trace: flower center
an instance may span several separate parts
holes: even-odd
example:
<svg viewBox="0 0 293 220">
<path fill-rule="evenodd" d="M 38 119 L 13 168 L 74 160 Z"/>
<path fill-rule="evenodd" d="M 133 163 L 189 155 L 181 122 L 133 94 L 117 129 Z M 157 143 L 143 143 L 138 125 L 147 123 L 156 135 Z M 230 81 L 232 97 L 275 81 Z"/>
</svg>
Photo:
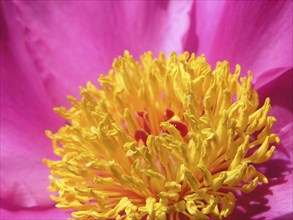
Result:
<svg viewBox="0 0 293 220">
<path fill-rule="evenodd" d="M 134 136 L 135 140 L 137 141 L 142 140 L 145 145 L 147 140 L 148 136 L 152 134 L 155 135 L 155 133 L 151 131 L 150 125 L 147 112 L 145 111 L 143 112 L 137 112 L 138 119 L 140 119 L 139 122 L 140 128 L 136 129 Z M 167 109 L 164 114 L 164 121 L 166 121 L 168 122 L 176 128 L 180 133 L 182 137 L 185 137 L 187 135 L 188 131 L 187 125 L 183 122 L 179 120 L 175 120 L 178 118 L 174 117 L 174 113 L 172 110 L 168 109 Z M 169 132 L 163 129 L 160 129 L 160 133 Z"/>
<path fill-rule="evenodd" d="M 218 63 L 214 72 L 203 56 L 196 57 L 187 53 L 178 56 L 174 53 L 166 60 L 163 53 L 155 60 L 150 52 L 143 55 L 139 63 L 126 51 L 123 57 L 117 58 L 107 76 L 101 75 L 99 79 L 102 90 L 95 87 L 92 83 L 88 83 L 86 88 L 81 88 L 82 100 L 78 100 L 69 96 L 72 107 L 68 109 L 62 107 L 54 109 L 60 116 L 68 120 L 69 124 L 63 127 L 55 134 L 47 130 L 47 136 L 52 139 L 55 154 L 61 157 L 58 161 L 44 160 L 51 171 L 50 178 L 51 182 L 50 191 L 58 191 L 58 196 L 52 196 L 58 208 L 71 210 L 73 218 L 80 219 L 180 219 L 185 217 L 195 219 L 225 218 L 232 212 L 236 202 L 234 195 L 235 191 L 252 192 L 259 182 L 267 183 L 267 178 L 255 168 L 255 164 L 263 163 L 271 158 L 275 148 L 270 144 L 279 142 L 278 135 L 269 132 L 276 118 L 268 115 L 270 108 L 270 101 L 269 97 L 259 109 L 258 93 L 252 88 L 252 74 L 248 73 L 248 78 L 239 78 L 241 66 L 237 65 L 235 73 L 231 75 L 228 62 Z"/>
</svg>

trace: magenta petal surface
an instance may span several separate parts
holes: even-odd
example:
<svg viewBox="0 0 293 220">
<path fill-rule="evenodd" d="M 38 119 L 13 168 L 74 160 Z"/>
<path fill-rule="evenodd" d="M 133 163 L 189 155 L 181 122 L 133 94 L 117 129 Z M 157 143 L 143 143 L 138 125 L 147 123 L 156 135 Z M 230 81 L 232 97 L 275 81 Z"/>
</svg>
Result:
<svg viewBox="0 0 293 220">
<path fill-rule="evenodd" d="M 271 161 L 267 162 L 266 170 L 267 174 L 266 174 L 271 182 L 270 184 L 270 192 L 265 197 L 268 202 L 267 206 L 269 207 L 268 211 L 257 216 L 258 217 L 268 217 L 271 219 L 275 218 L 286 219 L 292 219 L 293 215 L 293 173 L 292 175 L 293 167 L 293 102 L 292 98 L 293 78 L 293 69 L 291 68 L 286 71 L 281 75 L 270 82 L 259 88 L 259 95 L 262 97 L 270 97 L 272 106 L 271 115 L 276 116 L 277 121 L 272 129 L 280 136 L 281 142 L 276 151 Z"/>
<path fill-rule="evenodd" d="M 195 30 L 198 37 L 198 47 L 197 54 L 205 53 L 209 62 L 214 64 L 218 61 L 224 60 L 228 60 L 232 66 L 238 63 L 242 68 L 242 74 L 246 75 L 247 71 L 250 70 L 254 73 L 256 79 L 262 73 L 276 68 L 285 67 L 292 67 L 292 56 L 293 52 L 292 37 L 292 1 L 201 1 L 196 2 L 195 25 Z"/>
<path fill-rule="evenodd" d="M 274 218 L 278 218 L 283 216 L 287 216 L 279 219 L 289 219 L 293 219 L 293 196 L 292 198 L 293 192 L 293 176 L 291 172 L 291 174 L 287 174 L 284 178 L 284 184 L 276 185 L 271 187 L 272 194 L 271 194 L 265 197 L 268 199 L 268 204 L 270 208 L 270 210 L 264 215 L 259 215 L 262 216 L 268 216 L 273 219 Z"/>
<path fill-rule="evenodd" d="M 182 51 L 185 37 L 189 24 L 189 12 L 193 2 L 133 1 L 39 1 L 17 1 L 14 5 L 17 11 L 17 18 L 26 32 L 26 41 L 29 47 L 30 55 L 35 61 L 36 68 L 42 77 L 46 81 L 45 88 L 57 105 L 64 104 L 65 97 L 69 94 L 76 96 L 79 92 L 78 87 L 84 86 L 87 81 L 95 82 L 101 72 L 107 74 L 114 58 L 123 53 L 127 49 L 136 57 L 149 50 L 156 54 L 160 51 L 168 53 L 174 50 L 178 52 Z"/>
<path fill-rule="evenodd" d="M 273 131 L 279 135 L 281 139 L 281 144 L 275 154 L 275 158 L 282 159 L 286 160 L 291 163 L 291 167 L 293 167 L 292 161 L 293 159 L 293 134 L 292 136 L 293 128 L 293 102 L 292 98 L 293 78 L 293 69 L 291 68 L 275 79 L 266 84 L 258 89 L 261 100 L 259 101 L 264 102 L 264 97 L 270 97 L 271 101 L 272 108 L 270 114 L 276 117 L 277 121 L 273 127 Z M 257 80 L 256 85 L 259 84 Z"/>
<path fill-rule="evenodd" d="M 266 84 L 270 84 L 273 81 L 284 74 L 289 71 L 292 71 L 292 66 L 288 67 L 282 67 L 271 69 L 267 71 L 262 73 L 255 79 L 252 80 L 255 82 L 254 88 L 258 89 L 266 86 Z M 289 87 L 288 89 L 290 89 Z M 266 90 L 268 90 L 267 88 Z"/>
<path fill-rule="evenodd" d="M 50 141 L 45 137 L 44 132 L 47 129 L 55 130 L 61 123 L 57 116 L 52 112 L 52 102 L 45 90 L 42 81 L 32 63 L 27 52 L 22 30 L 18 28 L 13 19 L 6 21 L 7 13 L 14 14 L 8 7 L 3 7 L 1 11 L 1 112 L 1 195 L 1 200 L 9 201 L 12 205 L 16 205 L 22 207 L 31 207 L 40 206 L 44 207 L 53 206 L 53 202 L 50 201 L 49 194 L 46 189 L 49 183 L 48 176 L 48 170 L 42 162 L 43 157 L 53 157 Z M 4 2 L 9 4 L 12 2 Z"/>
<path fill-rule="evenodd" d="M 70 217 L 70 214 L 65 212 L 65 211 L 52 207 L 54 208 L 46 209 L 29 209 L 15 210 L 3 209 L 1 208 L 0 212 L 0 217 L 1 219 L 10 220 L 64 220 Z"/>
</svg>

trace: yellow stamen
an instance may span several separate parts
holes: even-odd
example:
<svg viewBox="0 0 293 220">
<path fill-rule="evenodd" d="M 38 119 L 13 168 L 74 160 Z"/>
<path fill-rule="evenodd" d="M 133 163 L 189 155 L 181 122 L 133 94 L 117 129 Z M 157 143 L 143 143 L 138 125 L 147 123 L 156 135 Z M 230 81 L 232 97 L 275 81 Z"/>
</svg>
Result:
<svg viewBox="0 0 293 220">
<path fill-rule="evenodd" d="M 228 62 L 217 63 L 216 69 L 213 71 L 203 55 L 198 57 L 185 53 L 179 56 L 173 52 L 167 60 L 162 52 L 156 60 L 150 52 L 143 55 L 139 63 L 126 51 L 123 56 L 114 60 L 112 69 L 107 76 L 101 75 L 99 81 L 102 89 L 99 89 L 89 82 L 86 88 L 80 88 L 82 97 L 79 101 L 69 95 L 68 99 L 73 106 L 68 109 L 62 107 L 54 109 L 56 113 L 68 120 L 69 124 L 64 126 L 56 134 L 46 131 L 47 136 L 52 139 L 55 154 L 61 157 L 58 161 L 44 160 L 51 171 L 50 178 L 51 182 L 50 191 L 58 191 L 58 196 L 51 196 L 59 208 L 72 211 L 73 219 L 181 219 L 185 217 L 195 219 L 225 218 L 232 212 L 236 202 L 234 195 L 235 190 L 247 193 L 252 191 L 260 182 L 267 183 L 267 178 L 253 167 L 270 159 L 275 149 L 271 144 L 280 142 L 278 136 L 269 132 L 276 119 L 268 115 L 271 107 L 269 97 L 259 109 L 258 93 L 252 88 L 252 75 L 249 71 L 248 78 L 239 78 L 241 66 L 237 65 L 235 73 L 231 74 Z"/>
</svg>

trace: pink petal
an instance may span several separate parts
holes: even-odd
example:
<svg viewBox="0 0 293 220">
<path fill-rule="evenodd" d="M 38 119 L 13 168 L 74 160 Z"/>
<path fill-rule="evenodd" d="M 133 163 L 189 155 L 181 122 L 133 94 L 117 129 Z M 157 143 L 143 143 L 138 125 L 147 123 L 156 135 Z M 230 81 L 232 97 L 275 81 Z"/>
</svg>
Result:
<svg viewBox="0 0 293 220">
<path fill-rule="evenodd" d="M 198 47 L 197 54 L 205 53 L 209 62 L 214 64 L 218 61 L 226 60 L 230 62 L 232 67 L 238 63 L 242 66 L 242 74 L 246 75 L 248 70 L 252 70 L 256 78 L 262 73 L 275 68 L 286 67 L 292 67 L 292 61 L 293 48 L 292 37 L 292 1 L 221 1 L 217 2 L 213 1 L 196 1 L 195 26 L 195 30 L 198 37 Z"/>
<path fill-rule="evenodd" d="M 293 69 L 291 68 L 278 77 L 258 89 L 261 98 L 260 102 L 262 103 L 266 97 L 270 97 L 271 101 L 272 109 L 270 114 L 276 117 L 277 121 L 273 127 L 273 131 L 279 135 L 281 139 L 281 144 L 278 148 L 278 150 L 275 154 L 275 158 L 279 158 L 292 162 L 293 154 L 293 147 L 292 145 L 293 141 L 293 137 L 292 133 L 293 129 L 293 104 L 292 99 L 293 77 Z M 256 85 L 260 84 L 261 76 L 256 83 Z M 293 166 L 291 163 L 291 167 Z"/>
<path fill-rule="evenodd" d="M 31 209 L 33 208 L 27 209 L 18 209 L 20 210 L 14 209 L 5 209 L 1 208 L 0 218 L 2 219 L 6 219 L 29 220 L 35 219 L 58 220 L 64 219 L 64 220 L 70 217 L 70 214 L 65 212 L 65 211 L 55 208 L 45 209 Z"/>
<path fill-rule="evenodd" d="M 293 219 L 293 177 L 292 172 L 291 174 L 287 174 L 284 178 L 284 183 L 282 184 L 276 185 L 270 188 L 272 192 L 272 193 L 265 197 L 268 199 L 268 205 L 270 209 L 267 213 L 259 215 L 258 217 L 269 216 L 271 219 L 276 218 L 283 216 L 287 216 L 279 219 L 281 219 L 285 220 L 286 219 Z"/>
<path fill-rule="evenodd" d="M 174 50 L 178 52 L 182 51 L 183 38 L 188 28 L 189 22 L 188 14 L 193 2 L 177 2 L 143 1 L 132 2 L 122 1 L 88 1 L 84 2 L 78 1 L 42 1 L 38 2 L 32 1 L 17 1 L 14 5 L 17 12 L 16 16 L 25 32 L 25 38 L 31 58 L 35 61 L 35 65 L 45 82 L 46 90 L 57 104 L 64 104 L 64 99 L 68 94 L 75 95 L 79 93 L 78 87 L 89 81 L 95 82 L 100 73 L 107 73 L 114 58 L 123 54 L 124 50 L 128 50 L 137 57 L 150 49 L 156 55 L 160 50 L 169 53 Z"/>
<path fill-rule="evenodd" d="M 213 37 L 212 33 L 214 33 L 220 23 L 221 13 L 225 5 L 225 1 L 214 1 L 213 2 L 207 1 L 195 1 L 194 5 L 191 12 L 191 22 L 188 33 L 187 37 L 187 41 L 185 45 L 185 50 L 191 52 L 196 52 L 197 55 L 201 55 L 202 52 L 206 53 L 208 52 L 207 48 L 211 45 L 211 41 Z"/>
<path fill-rule="evenodd" d="M 292 173 L 293 167 L 292 161 L 293 157 L 293 104 L 292 99 L 293 77 L 293 69 L 291 68 L 278 77 L 263 86 L 259 90 L 260 95 L 263 99 L 266 97 L 270 97 L 272 106 L 271 115 L 275 116 L 277 120 L 272 130 L 277 133 L 281 140 L 281 144 L 279 145 L 271 161 L 267 163 L 268 165 L 266 168 L 267 175 L 271 181 L 270 185 L 272 186 L 270 189 L 271 193 L 265 196 L 268 201 L 267 206 L 271 208 L 266 212 L 256 217 L 268 217 L 272 219 L 282 216 L 287 216 L 281 219 L 292 219 L 289 216 L 293 217 L 293 182 L 292 184 L 293 177 Z"/>
<path fill-rule="evenodd" d="M 50 141 L 45 137 L 44 132 L 47 129 L 55 130 L 62 122 L 53 114 L 51 100 L 44 89 L 42 82 L 36 70 L 29 59 L 21 33 L 22 33 L 12 21 L 7 23 L 1 23 L 1 123 L 1 200 L 9 201 L 11 204 L 26 207 L 42 206 L 46 208 L 54 203 L 48 197 L 49 194 L 46 189 L 49 184 L 48 177 L 48 170 L 42 162 L 43 157 L 53 157 Z M 11 12 L 7 7 L 3 8 L 4 17 Z M 13 33 L 6 27 L 11 24 L 10 28 L 14 28 Z M 1 12 L 1 21 L 6 21 L 2 19 L 3 15 Z M 16 38 L 16 34 L 20 34 Z M 5 4 L 10 2 L 4 2 Z"/>
<path fill-rule="evenodd" d="M 291 70 L 292 66 L 290 67 L 282 67 L 271 69 L 258 75 L 257 74 L 257 78 L 253 78 L 254 83 L 254 87 L 257 89 L 262 87 L 281 76 L 282 75 L 286 73 L 286 72 Z"/>
</svg>

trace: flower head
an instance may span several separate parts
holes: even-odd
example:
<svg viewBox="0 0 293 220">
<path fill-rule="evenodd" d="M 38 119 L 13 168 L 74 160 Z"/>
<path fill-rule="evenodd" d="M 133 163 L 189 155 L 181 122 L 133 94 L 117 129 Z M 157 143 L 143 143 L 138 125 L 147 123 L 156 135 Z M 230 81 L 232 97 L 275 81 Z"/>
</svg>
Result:
<svg viewBox="0 0 293 220">
<path fill-rule="evenodd" d="M 292 1 L 114 1 L 0 1 L 0 29 L 1 121 L 0 198 L 0 219 L 66 219 L 71 214 L 55 207 L 55 202 L 51 200 L 47 188 L 49 184 L 49 169 L 43 163 L 43 158 L 57 159 L 51 148 L 51 140 L 44 135 L 44 130 L 49 129 L 54 133 L 67 122 L 52 111 L 53 106 L 67 106 L 66 95 L 78 96 L 78 86 L 85 85 L 87 81 L 94 82 L 100 73 L 104 73 L 111 68 L 111 62 L 127 48 L 136 59 L 146 51 L 152 51 L 155 57 L 162 51 L 167 54 L 175 50 L 179 55 L 183 51 L 205 54 L 213 69 L 216 61 L 228 60 L 233 69 L 237 63 L 241 64 L 241 76 L 246 75 L 249 68 L 253 73 L 253 88 L 257 89 L 261 106 L 265 101 L 265 97 L 270 97 L 271 107 L 270 114 L 278 119 L 271 130 L 280 137 L 281 142 L 276 149 L 271 160 L 255 166 L 257 170 L 262 172 L 269 180 L 269 184 L 260 184 L 254 192 L 245 194 L 234 191 L 237 202 L 233 212 L 227 219 L 274 219 L 293 219 L 292 144 L 293 119 L 292 96 L 292 27 Z M 166 109 L 162 111 L 172 115 L 173 109 Z"/>
<path fill-rule="evenodd" d="M 219 62 L 213 71 L 203 55 L 197 57 L 193 54 L 184 53 L 179 56 L 173 53 L 166 59 L 162 52 L 156 60 L 150 52 L 144 54 L 138 62 L 126 51 L 123 57 L 117 58 L 107 76 L 101 75 L 99 79 L 101 89 L 89 82 L 86 88 L 81 88 L 81 101 L 69 96 L 72 107 L 68 109 L 61 107 L 54 110 L 69 122 L 55 134 L 47 131 L 47 135 L 53 140 L 54 152 L 62 159 L 55 161 L 45 160 L 51 171 L 51 183 L 50 190 L 58 192 L 58 196 L 51 196 L 57 203 L 57 208 L 73 210 L 72 216 L 78 219 L 93 218 L 140 219 L 146 217 L 150 219 L 180 219 L 184 217 L 199 219 L 208 219 L 213 216 L 222 219 L 232 212 L 236 202 L 234 194 L 237 190 L 248 194 L 260 183 L 268 183 L 267 178 L 255 168 L 255 164 L 262 163 L 270 159 L 275 149 L 271 144 L 280 142 L 278 136 L 270 131 L 276 119 L 269 115 L 270 107 L 270 98 L 266 99 L 263 105 L 259 107 L 258 93 L 252 87 L 252 73 L 248 72 L 248 78 L 240 77 L 240 65 L 236 66 L 235 74 L 231 73 L 228 62 Z"/>
</svg>

